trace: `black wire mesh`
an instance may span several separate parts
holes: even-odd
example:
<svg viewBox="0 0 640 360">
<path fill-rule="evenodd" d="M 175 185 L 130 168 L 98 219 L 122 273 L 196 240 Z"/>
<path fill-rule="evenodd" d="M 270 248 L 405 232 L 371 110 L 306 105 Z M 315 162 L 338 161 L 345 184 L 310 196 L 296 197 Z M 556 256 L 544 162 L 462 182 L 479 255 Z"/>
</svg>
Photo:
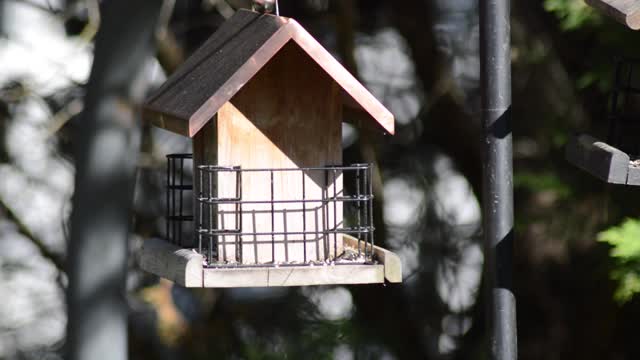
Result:
<svg viewBox="0 0 640 360">
<path fill-rule="evenodd" d="M 273 169 L 244 169 L 238 166 L 229 167 L 209 165 L 197 166 L 193 184 L 189 172 L 193 167 L 192 154 L 172 154 L 167 156 L 166 235 L 170 242 L 185 248 L 193 248 L 204 256 L 209 267 L 313 265 L 327 263 L 340 264 L 369 263 L 373 261 L 374 230 L 373 217 L 372 166 L 368 164 L 356 164 L 348 166 L 335 166 Z M 357 247 L 351 248 L 342 241 L 345 234 L 357 239 Z M 343 188 L 344 183 L 351 185 L 345 188 L 354 189 L 354 194 L 346 194 Z"/>
<path fill-rule="evenodd" d="M 209 266 L 231 266 L 310 265 L 329 262 L 336 263 L 367 263 L 372 261 L 373 231 L 371 164 L 356 164 L 349 166 L 336 166 L 272 169 L 247 169 L 206 165 L 198 167 L 196 179 L 198 185 L 196 231 L 199 252 L 205 255 Z M 351 235 L 359 241 L 356 249 L 348 249 L 342 241 L 342 235 Z M 356 194 L 346 195 L 342 187 L 342 179 L 355 182 Z M 247 182 L 258 188 L 247 192 L 243 187 Z"/>
<path fill-rule="evenodd" d="M 638 134 L 640 130 L 640 73 L 637 68 L 640 64 L 640 60 L 636 59 L 631 59 L 619 58 L 615 60 L 615 71 L 608 118 L 609 124 L 607 143 L 633 156 L 640 156 L 640 142 L 638 142 Z"/>
<path fill-rule="evenodd" d="M 192 154 L 169 154 L 167 157 L 166 188 L 166 237 L 168 241 L 179 246 L 193 246 L 193 233 L 194 229 L 193 222 L 193 190 L 192 177 L 188 170 L 193 168 Z"/>
</svg>

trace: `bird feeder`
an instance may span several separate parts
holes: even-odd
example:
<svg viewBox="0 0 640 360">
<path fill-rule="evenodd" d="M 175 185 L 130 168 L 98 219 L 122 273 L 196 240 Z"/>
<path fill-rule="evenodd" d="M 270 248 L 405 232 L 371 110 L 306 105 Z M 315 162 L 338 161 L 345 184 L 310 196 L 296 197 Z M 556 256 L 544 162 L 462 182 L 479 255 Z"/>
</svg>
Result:
<svg viewBox="0 0 640 360">
<path fill-rule="evenodd" d="M 143 118 L 156 126 L 193 139 L 193 154 L 168 155 L 167 192 L 167 235 L 165 239 L 152 239 L 145 241 L 140 258 L 141 267 L 145 270 L 188 287 L 288 286 L 401 282 L 400 261 L 396 255 L 375 245 L 373 219 L 372 164 L 342 165 L 342 124 L 347 108 L 361 113 L 358 124 L 383 133 L 394 134 L 394 119 L 391 113 L 377 100 L 297 22 L 288 18 L 240 9 L 227 21 L 148 99 L 143 109 Z M 193 166 L 193 183 L 187 180 L 184 169 Z"/>
<path fill-rule="evenodd" d="M 640 61 L 628 59 L 616 59 L 613 86 L 610 96 L 607 118 L 608 133 L 604 142 L 590 135 L 584 134 L 571 138 L 566 148 L 566 157 L 568 161 L 607 183 L 640 186 L 640 144 L 637 139 L 640 131 L 640 80 L 638 68 Z"/>
<path fill-rule="evenodd" d="M 628 59 L 616 59 L 614 77 L 607 118 L 608 124 L 608 131 L 606 142 L 589 135 L 584 134 L 571 138 L 566 148 L 566 157 L 568 161 L 607 183 L 629 185 L 640 186 L 640 145 L 638 141 L 638 133 L 640 129 L 640 75 L 637 68 L 640 64 L 640 60 Z M 588 4 L 631 29 L 636 30 L 640 29 L 640 0 L 585 0 Z"/>
<path fill-rule="evenodd" d="M 640 81 L 637 69 L 640 61 L 627 59 L 616 59 L 613 84 L 607 118 L 608 124 L 608 133 L 606 142 L 589 135 L 584 134 L 572 137 L 566 147 L 565 152 L 568 161 L 607 183 L 629 185 L 640 185 L 640 151 L 637 134 L 640 129 L 640 123 L 638 116 L 640 112 Z M 634 30 L 640 29 L 640 0 L 586 0 L 586 3 L 628 27 Z"/>
</svg>

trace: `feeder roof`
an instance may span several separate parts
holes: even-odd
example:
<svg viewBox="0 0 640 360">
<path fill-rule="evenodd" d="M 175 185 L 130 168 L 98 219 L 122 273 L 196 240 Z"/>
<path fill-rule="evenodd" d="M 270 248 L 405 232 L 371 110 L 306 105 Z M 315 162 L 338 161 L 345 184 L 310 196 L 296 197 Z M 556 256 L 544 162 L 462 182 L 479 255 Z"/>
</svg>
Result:
<svg viewBox="0 0 640 360">
<path fill-rule="evenodd" d="M 143 110 L 144 118 L 163 128 L 192 137 L 209 121 L 213 118 L 222 105 L 228 101 L 289 41 L 293 41 L 341 86 L 344 105 L 363 110 L 387 132 L 394 133 L 394 116 L 326 50 L 300 25 L 293 19 L 243 10 L 239 10 L 214 33 L 194 54 L 185 61 L 147 101 Z"/>
<path fill-rule="evenodd" d="M 634 30 L 640 29 L 640 0 L 585 0 L 586 3 L 612 17 L 619 22 Z"/>
</svg>

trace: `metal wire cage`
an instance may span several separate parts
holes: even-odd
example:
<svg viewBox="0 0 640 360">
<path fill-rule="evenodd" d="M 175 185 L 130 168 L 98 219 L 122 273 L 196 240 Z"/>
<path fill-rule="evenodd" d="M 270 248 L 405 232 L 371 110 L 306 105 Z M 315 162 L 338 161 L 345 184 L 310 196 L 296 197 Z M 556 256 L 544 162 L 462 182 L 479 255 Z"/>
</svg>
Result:
<svg viewBox="0 0 640 360">
<path fill-rule="evenodd" d="M 166 156 L 167 160 L 166 183 L 166 237 L 168 241 L 176 245 L 186 247 L 193 246 L 193 233 L 194 229 L 193 220 L 193 189 L 192 176 L 193 160 L 192 154 L 171 154 Z"/>
<path fill-rule="evenodd" d="M 191 247 L 204 256 L 207 267 L 241 267 L 334 264 L 370 264 L 374 262 L 372 249 L 374 244 L 372 176 L 372 166 L 368 164 L 355 164 L 348 166 L 329 166 L 319 167 L 244 169 L 239 166 L 202 165 L 195 168 L 194 186 L 185 183 L 185 176 L 179 172 L 185 169 L 185 162 L 192 161 L 192 156 L 185 154 L 168 155 L 167 196 L 167 237 L 171 243 L 184 247 Z M 188 192 L 193 195 L 195 207 L 187 209 L 183 196 Z M 342 240 L 345 235 L 356 239 L 358 246 L 350 247 Z M 192 235 L 185 234 L 184 228 L 193 229 Z"/>
<path fill-rule="evenodd" d="M 199 252 L 205 255 L 210 266 L 316 264 L 326 262 L 368 262 L 372 260 L 370 251 L 373 244 L 371 166 L 367 164 L 358 164 L 350 166 L 336 166 L 269 169 L 243 169 L 239 166 L 229 167 L 206 165 L 198 167 L 196 180 L 198 184 L 196 231 Z M 372 246 L 360 246 L 350 252 L 340 242 L 342 235 L 349 235 Z M 343 178 L 354 182 L 355 194 L 346 196 L 340 183 Z M 248 176 L 253 179 L 247 182 L 259 187 L 259 191 L 244 191 L 243 184 Z M 343 214 L 345 210 L 352 215 L 353 224 L 348 225 Z M 291 184 L 292 179 L 297 179 L 298 184 Z"/>
</svg>

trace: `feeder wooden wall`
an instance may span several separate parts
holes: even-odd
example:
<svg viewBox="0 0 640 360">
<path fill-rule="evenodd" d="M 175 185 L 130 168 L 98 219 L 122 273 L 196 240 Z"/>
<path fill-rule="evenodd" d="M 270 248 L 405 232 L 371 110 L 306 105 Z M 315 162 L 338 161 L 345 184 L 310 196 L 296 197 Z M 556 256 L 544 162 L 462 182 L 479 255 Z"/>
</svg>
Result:
<svg viewBox="0 0 640 360">
<path fill-rule="evenodd" d="M 258 168 L 298 168 L 342 164 L 341 129 L 342 105 L 339 85 L 295 43 L 289 42 L 229 101 L 218 110 L 216 121 L 210 121 L 194 138 L 194 161 L 196 166 L 201 164 L 227 166 L 241 165 L 243 169 Z M 288 235 L 286 240 L 290 242 L 285 248 L 283 235 L 276 235 L 275 260 L 272 255 L 272 237 L 268 236 L 243 236 L 242 262 L 246 264 L 276 262 L 301 263 L 306 259 L 302 235 Z M 287 232 L 303 232 L 302 203 L 292 204 L 276 204 L 275 226 L 272 230 L 270 204 L 243 205 L 242 232 L 284 232 L 286 223 Z M 301 171 L 274 172 L 274 200 L 303 199 Z M 305 198 L 321 199 L 323 190 L 331 196 L 336 192 L 339 196 L 343 189 L 342 175 L 338 173 L 335 182 L 331 173 L 327 182 L 320 172 L 307 172 L 305 176 Z M 244 172 L 242 176 L 243 200 L 270 200 L 271 182 L 268 172 Z M 337 241 L 338 255 L 342 252 L 343 244 L 341 235 L 325 239 L 321 236 L 307 235 L 306 260 L 324 260 L 326 240 L 330 243 L 329 258 L 335 257 L 333 241 Z M 322 231 L 321 210 L 322 203 L 307 203 L 306 231 Z M 222 172 L 218 177 L 218 197 L 233 197 L 236 192 L 235 174 Z M 236 252 L 233 236 L 219 237 L 218 253 L 221 261 L 234 261 Z M 218 205 L 218 227 L 228 229 L 235 227 L 234 204 Z M 342 204 L 338 203 L 334 221 L 333 206 L 327 206 L 328 228 L 341 227 L 343 218 Z"/>
</svg>

